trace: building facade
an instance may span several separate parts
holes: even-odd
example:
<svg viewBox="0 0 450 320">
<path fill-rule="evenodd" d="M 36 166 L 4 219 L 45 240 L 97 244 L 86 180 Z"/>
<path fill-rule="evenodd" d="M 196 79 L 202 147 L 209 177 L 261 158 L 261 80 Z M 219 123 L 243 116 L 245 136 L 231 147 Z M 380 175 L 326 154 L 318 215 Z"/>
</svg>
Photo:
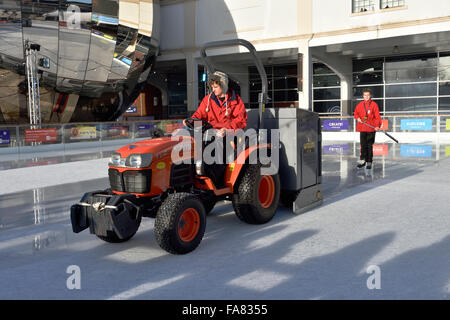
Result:
<svg viewBox="0 0 450 320">
<path fill-rule="evenodd" d="M 448 0 L 431 0 L 426 2 L 419 0 L 253 0 L 161 0 L 161 50 L 155 70 L 161 79 L 153 82 L 162 92 L 169 107 L 167 113 L 169 117 L 183 117 L 195 110 L 205 92 L 204 66 L 199 51 L 204 43 L 212 41 L 239 38 L 247 39 L 254 44 L 266 68 L 269 80 L 269 105 L 275 107 L 298 107 L 313 110 L 324 115 L 349 115 L 361 98 L 362 88 L 371 88 L 383 114 L 441 114 L 450 112 L 450 6 Z M 257 94 L 260 87 L 259 77 L 244 48 L 223 48 L 209 52 L 218 69 L 227 72 L 232 80 L 232 86 L 237 89 L 248 107 L 257 107 Z"/>
</svg>

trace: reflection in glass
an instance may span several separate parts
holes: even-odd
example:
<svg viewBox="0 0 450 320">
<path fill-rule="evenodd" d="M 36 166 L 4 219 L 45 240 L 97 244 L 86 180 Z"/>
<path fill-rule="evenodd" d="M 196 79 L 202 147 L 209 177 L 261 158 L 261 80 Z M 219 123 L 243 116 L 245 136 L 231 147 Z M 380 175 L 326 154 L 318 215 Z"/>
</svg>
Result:
<svg viewBox="0 0 450 320">
<path fill-rule="evenodd" d="M 118 0 L 105 0 L 103 1 L 94 1 L 93 4 L 91 41 L 89 55 L 89 60 L 86 73 L 86 80 L 105 82 L 107 81 L 110 71 L 116 43 L 118 24 Z"/>
<path fill-rule="evenodd" d="M 159 14 L 159 3 L 154 1 L 136 1 L 131 4 L 136 10 L 130 10 L 129 2 L 114 0 L 0 0 L 0 122 L 17 123 L 28 123 L 27 106 L 27 85 L 24 75 L 23 41 L 27 40 L 40 45 L 41 49 L 38 53 L 38 64 L 41 99 L 41 113 L 43 122 L 95 121 L 114 120 L 135 100 L 146 81 L 153 63 L 158 46 L 158 34 L 152 34 L 160 28 L 155 24 L 160 20 L 153 15 Z M 140 14 L 139 7 L 146 12 Z"/>
<path fill-rule="evenodd" d="M 341 105 L 340 101 L 321 101 L 319 102 L 314 102 L 314 112 L 321 113 L 334 113 L 339 114 L 341 111 Z"/>
<path fill-rule="evenodd" d="M 439 63 L 439 79 L 442 80 L 450 80 L 450 53 L 442 53 L 440 54 Z"/>
<path fill-rule="evenodd" d="M 439 111 L 443 111 L 447 113 L 450 111 L 450 97 L 443 97 L 439 99 Z"/>
<path fill-rule="evenodd" d="M 410 99 L 386 99 L 385 112 L 396 111 L 410 112 L 417 111 L 437 111 L 437 103 L 436 98 L 412 98 Z"/>
<path fill-rule="evenodd" d="M 436 96 L 437 92 L 437 88 L 436 83 L 427 83 L 423 84 L 413 84 L 391 85 L 386 85 L 386 97 L 403 97 L 426 96 Z"/>
<path fill-rule="evenodd" d="M 419 82 L 420 81 L 435 81 L 437 78 L 437 54 L 428 54 L 426 55 L 422 55 L 386 58 L 385 73 L 386 83 Z"/>
<path fill-rule="evenodd" d="M 27 88 L 24 80 L 23 51 L 22 37 L 21 6 L 20 1 L 10 1 L 0 0 L 0 17 L 1 21 L 0 26 L 0 114 L 0 120 L 6 121 L 12 124 L 18 117 L 27 117 L 27 108 L 25 94 Z"/>
<path fill-rule="evenodd" d="M 340 88 L 331 88 L 327 89 L 314 89 L 314 100 L 327 100 L 340 99 Z"/>
</svg>

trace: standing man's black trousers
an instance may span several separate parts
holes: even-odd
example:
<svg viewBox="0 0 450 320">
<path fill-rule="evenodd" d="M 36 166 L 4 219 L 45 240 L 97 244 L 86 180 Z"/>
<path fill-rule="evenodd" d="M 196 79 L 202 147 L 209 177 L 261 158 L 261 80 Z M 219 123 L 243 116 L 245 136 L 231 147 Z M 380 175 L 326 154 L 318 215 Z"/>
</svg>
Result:
<svg viewBox="0 0 450 320">
<path fill-rule="evenodd" d="M 375 136 L 376 132 L 360 132 L 360 139 L 361 151 L 360 160 L 364 160 L 367 162 L 372 162 L 373 158 L 373 145 L 375 141 Z"/>
</svg>

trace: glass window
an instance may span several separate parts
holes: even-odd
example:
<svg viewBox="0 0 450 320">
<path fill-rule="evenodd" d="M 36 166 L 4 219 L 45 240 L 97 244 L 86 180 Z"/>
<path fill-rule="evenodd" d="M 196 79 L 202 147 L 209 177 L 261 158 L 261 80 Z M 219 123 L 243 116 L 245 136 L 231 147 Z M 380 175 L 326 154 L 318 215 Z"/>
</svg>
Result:
<svg viewBox="0 0 450 320">
<path fill-rule="evenodd" d="M 352 12 L 355 13 L 361 12 L 372 11 L 374 10 L 374 0 L 353 0 L 353 8 Z"/>
<path fill-rule="evenodd" d="M 385 73 L 386 83 L 418 82 L 423 81 L 436 81 L 437 77 L 437 54 L 428 54 L 426 55 L 420 55 L 397 57 L 386 58 Z"/>
<path fill-rule="evenodd" d="M 386 97 L 404 97 L 425 96 L 437 96 L 437 88 L 436 83 L 427 83 L 425 84 L 413 84 L 391 85 L 386 85 Z"/>
<path fill-rule="evenodd" d="M 281 77 L 292 76 L 296 77 L 297 75 L 297 65 L 284 65 L 282 66 L 273 66 L 273 76 L 276 78 Z"/>
<path fill-rule="evenodd" d="M 383 67 L 384 59 L 382 58 L 378 58 L 374 59 L 353 60 L 353 72 L 370 72 L 383 71 Z"/>
<path fill-rule="evenodd" d="M 339 76 L 335 75 L 323 75 L 317 76 L 319 75 L 314 75 L 313 78 L 313 86 L 316 87 L 325 87 L 336 86 L 340 86 L 340 80 Z"/>
<path fill-rule="evenodd" d="M 320 102 L 314 102 L 314 112 L 321 113 L 335 113 L 340 114 L 341 112 L 341 102 L 339 101 L 322 101 Z"/>
<path fill-rule="evenodd" d="M 446 53 L 442 53 L 440 54 L 439 63 L 439 79 L 442 80 L 450 80 L 450 52 Z"/>
<path fill-rule="evenodd" d="M 444 97 L 439 99 L 439 111 L 446 111 L 446 112 L 450 111 L 450 97 Z"/>
<path fill-rule="evenodd" d="M 275 80 L 274 81 L 274 89 L 297 89 L 297 77 L 282 77 Z"/>
<path fill-rule="evenodd" d="M 358 99 L 362 98 L 364 88 L 365 89 L 369 89 L 373 92 L 372 93 L 373 98 L 378 98 L 383 97 L 384 93 L 383 92 L 383 86 L 369 86 L 365 87 L 354 87 L 353 90 L 353 97 L 354 99 Z"/>
<path fill-rule="evenodd" d="M 383 9 L 391 8 L 396 7 L 404 6 L 405 4 L 405 0 L 381 0 L 380 3 L 380 8 Z"/>
<path fill-rule="evenodd" d="M 298 101 L 298 91 L 296 90 L 290 90 L 288 91 L 274 91 L 274 98 L 273 96 L 274 102 L 281 102 L 294 101 Z"/>
<path fill-rule="evenodd" d="M 331 88 L 327 89 L 314 89 L 314 100 L 323 100 L 340 99 L 340 88 Z"/>
<path fill-rule="evenodd" d="M 294 105 L 298 105 L 297 74 L 297 64 L 287 64 L 285 65 L 279 65 L 265 66 L 268 80 L 268 96 L 271 100 L 267 103 L 267 107 L 281 107 Z M 261 91 L 262 87 L 261 80 L 258 72 L 255 67 L 249 67 L 249 94 L 250 98 L 249 105 L 252 108 L 258 108 L 258 95 Z"/>
<path fill-rule="evenodd" d="M 334 73 L 329 67 L 322 63 L 314 63 L 313 66 L 313 74 L 316 75 L 333 75 Z"/>
<path fill-rule="evenodd" d="M 439 94 L 442 95 L 450 95 L 450 82 L 443 82 L 445 83 L 440 83 L 439 90 Z"/>
<path fill-rule="evenodd" d="M 385 111 L 388 112 L 402 111 L 403 112 L 426 111 L 437 111 L 437 102 L 436 98 L 412 98 L 410 99 L 386 99 Z"/>
<path fill-rule="evenodd" d="M 353 75 L 353 83 L 356 85 L 380 84 L 384 83 L 383 82 L 383 73 L 381 72 L 365 72 L 363 73 L 357 73 Z"/>
</svg>

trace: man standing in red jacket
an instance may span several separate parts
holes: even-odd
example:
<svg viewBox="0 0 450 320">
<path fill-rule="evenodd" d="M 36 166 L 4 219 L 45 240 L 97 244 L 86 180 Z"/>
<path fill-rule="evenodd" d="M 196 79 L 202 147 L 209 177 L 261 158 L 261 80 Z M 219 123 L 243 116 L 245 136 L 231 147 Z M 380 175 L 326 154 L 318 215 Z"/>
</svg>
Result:
<svg viewBox="0 0 450 320">
<path fill-rule="evenodd" d="M 234 90 L 228 89 L 228 76 L 222 72 L 216 71 L 210 78 L 208 84 L 211 88 L 212 92 L 204 97 L 197 110 L 191 117 L 208 121 L 217 131 L 217 137 L 222 138 L 227 134 L 227 130 L 233 132 L 236 130 L 245 128 L 247 124 L 247 114 L 245 106 L 240 97 Z M 212 177 L 216 187 L 221 187 L 223 183 L 223 179 L 226 168 L 226 163 L 216 163 L 211 166 L 204 166 Z M 215 143 L 217 143 L 218 147 L 223 149 L 225 156 L 226 150 L 223 143 L 223 139 L 216 139 Z M 185 119 L 183 122 L 186 125 Z"/>
<path fill-rule="evenodd" d="M 359 168 L 366 166 L 367 170 L 372 168 L 373 154 L 373 145 L 375 141 L 375 137 L 376 131 L 380 130 L 381 122 L 381 118 L 379 112 L 379 108 L 376 102 L 372 101 L 372 91 L 369 89 L 364 89 L 363 94 L 363 100 L 355 107 L 354 118 L 358 121 L 356 129 L 360 134 L 360 142 L 361 148 L 360 159 L 357 166 Z M 363 123 L 366 123 L 374 127 L 374 129 Z"/>
</svg>

